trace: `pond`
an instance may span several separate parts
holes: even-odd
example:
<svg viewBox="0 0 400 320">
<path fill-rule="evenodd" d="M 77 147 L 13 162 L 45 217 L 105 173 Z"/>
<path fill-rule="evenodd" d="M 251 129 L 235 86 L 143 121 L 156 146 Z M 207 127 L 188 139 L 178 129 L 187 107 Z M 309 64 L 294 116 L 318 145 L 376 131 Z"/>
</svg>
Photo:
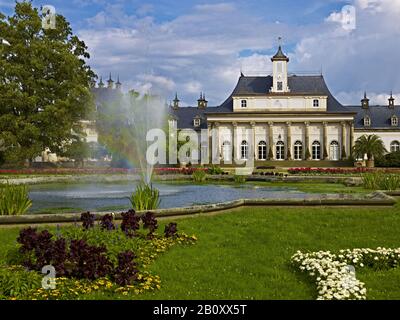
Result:
<svg viewBox="0 0 400 320">
<path fill-rule="evenodd" d="M 130 208 L 130 203 L 128 198 L 136 187 L 136 183 L 113 183 L 107 182 L 107 183 L 49 184 L 31 185 L 29 194 L 33 204 L 30 210 L 31 213 L 98 211 L 125 210 Z M 183 207 L 200 204 L 205 204 L 229 201 L 244 198 L 268 198 L 272 199 L 281 198 L 292 198 L 301 199 L 313 196 L 312 194 L 308 194 L 289 187 L 268 187 L 256 186 L 251 184 L 237 185 L 226 185 L 204 184 L 199 185 L 187 184 L 178 184 L 156 183 L 154 185 L 160 192 L 161 203 L 159 208 Z"/>
</svg>

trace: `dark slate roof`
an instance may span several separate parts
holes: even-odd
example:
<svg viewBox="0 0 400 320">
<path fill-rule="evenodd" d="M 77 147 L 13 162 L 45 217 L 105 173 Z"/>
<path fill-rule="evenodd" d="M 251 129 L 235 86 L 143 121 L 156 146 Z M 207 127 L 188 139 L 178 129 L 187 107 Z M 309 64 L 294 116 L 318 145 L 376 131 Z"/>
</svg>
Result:
<svg viewBox="0 0 400 320">
<path fill-rule="evenodd" d="M 391 127 L 391 116 L 396 115 L 400 120 L 400 106 L 394 106 L 393 110 L 386 106 L 371 106 L 367 109 L 362 108 L 360 104 L 360 106 L 345 106 L 349 110 L 357 113 L 355 117 L 355 129 L 395 129 L 400 130 L 400 127 Z M 363 122 L 365 116 L 369 116 L 371 120 L 371 126 L 367 127 L 364 126 L 364 120 Z"/>
<path fill-rule="evenodd" d="M 208 109 L 214 109 L 213 107 L 209 107 L 206 109 L 201 109 L 197 107 L 181 107 L 176 110 L 170 107 L 169 112 L 177 121 L 177 128 L 182 129 L 206 129 L 207 125 L 205 113 Z M 194 127 L 193 121 L 196 117 L 200 117 L 201 121 L 200 127 Z"/>
<path fill-rule="evenodd" d="M 322 75 L 314 76 L 299 76 L 293 75 L 288 77 L 288 85 L 290 90 L 289 94 L 308 95 L 322 95 L 328 97 L 328 101 L 327 112 L 349 112 L 349 110 L 337 101 L 328 88 Z M 235 88 L 232 93 L 222 105 L 214 110 L 208 112 L 233 112 L 233 102 L 232 97 L 235 96 L 258 95 L 266 95 L 271 94 L 275 95 L 277 93 L 269 93 L 270 88 L 273 86 L 273 80 L 272 76 L 261 77 L 241 76 Z"/>
</svg>

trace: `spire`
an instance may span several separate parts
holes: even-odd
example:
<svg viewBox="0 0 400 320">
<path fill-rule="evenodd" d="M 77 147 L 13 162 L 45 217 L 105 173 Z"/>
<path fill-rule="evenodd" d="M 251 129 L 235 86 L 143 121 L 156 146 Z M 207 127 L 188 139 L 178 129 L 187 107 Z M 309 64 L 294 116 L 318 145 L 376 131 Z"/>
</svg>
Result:
<svg viewBox="0 0 400 320">
<path fill-rule="evenodd" d="M 364 94 L 364 98 L 361 100 L 362 106 L 364 109 L 368 109 L 369 107 L 369 99 L 367 98 L 367 94 L 365 90 Z"/>
<path fill-rule="evenodd" d="M 116 89 L 120 90 L 122 86 L 122 83 L 120 81 L 119 75 L 117 76 Z"/>
<path fill-rule="evenodd" d="M 289 58 L 283 53 L 282 48 L 282 37 L 279 37 L 278 40 L 279 45 L 277 53 L 272 57 L 271 61 L 284 61 L 289 62 Z"/>
<path fill-rule="evenodd" d="M 179 108 L 179 104 L 180 100 L 178 98 L 177 93 L 176 91 L 175 97 L 173 101 L 173 105 L 172 106 L 174 110 L 175 108 L 175 110 Z"/>
<path fill-rule="evenodd" d="M 100 78 L 100 81 L 98 85 L 99 88 L 103 88 L 104 86 L 103 80 L 102 79 L 102 75 Z"/>
<path fill-rule="evenodd" d="M 395 100 L 393 96 L 392 91 L 391 91 L 389 100 L 389 108 L 394 108 L 394 104 Z"/>
<path fill-rule="evenodd" d="M 111 76 L 111 72 L 110 71 L 109 80 L 107 81 L 108 85 L 108 88 L 111 89 L 113 88 L 113 85 L 114 81 L 113 81 Z"/>
</svg>

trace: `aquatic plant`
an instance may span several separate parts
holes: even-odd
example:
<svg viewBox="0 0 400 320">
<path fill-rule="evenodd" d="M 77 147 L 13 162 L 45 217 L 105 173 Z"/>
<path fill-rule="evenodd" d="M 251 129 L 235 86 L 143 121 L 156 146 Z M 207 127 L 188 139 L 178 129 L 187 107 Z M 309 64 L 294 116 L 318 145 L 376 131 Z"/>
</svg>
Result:
<svg viewBox="0 0 400 320">
<path fill-rule="evenodd" d="M 137 186 L 135 191 L 134 191 L 129 199 L 133 208 L 136 210 L 140 211 L 158 209 L 160 202 L 159 191 L 150 184 L 147 184 L 143 182 Z"/>
<path fill-rule="evenodd" d="M 13 185 L 8 183 L 3 185 L 0 184 L 0 215 L 21 215 L 27 212 L 28 209 L 32 206 L 32 202 L 29 198 L 28 193 L 28 188 L 24 185 Z"/>
<path fill-rule="evenodd" d="M 193 172 L 192 177 L 193 181 L 198 182 L 202 182 L 206 181 L 207 177 L 207 175 L 205 171 L 203 170 L 197 170 Z"/>
</svg>

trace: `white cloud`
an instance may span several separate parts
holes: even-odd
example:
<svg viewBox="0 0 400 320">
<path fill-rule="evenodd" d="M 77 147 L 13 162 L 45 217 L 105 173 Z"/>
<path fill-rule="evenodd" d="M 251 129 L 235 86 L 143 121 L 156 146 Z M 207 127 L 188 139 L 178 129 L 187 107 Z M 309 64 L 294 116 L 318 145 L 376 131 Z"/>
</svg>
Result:
<svg viewBox="0 0 400 320">
<path fill-rule="evenodd" d="M 218 105 L 230 94 L 236 83 L 241 70 L 246 74 L 268 73 L 271 69 L 270 56 L 255 53 L 241 58 L 238 53 L 246 49 L 256 52 L 276 49 L 276 36 L 283 36 L 286 43 L 297 43 L 293 52 L 288 53 L 290 57 L 289 71 L 319 71 L 321 66 L 329 87 L 345 103 L 358 104 L 364 90 L 376 93 L 376 101 L 384 101 L 385 92 L 400 91 L 400 79 L 394 70 L 400 65 L 399 49 L 400 45 L 396 40 L 400 34 L 400 24 L 394 12 L 400 8 L 400 0 L 391 1 L 381 0 L 377 1 L 355 0 L 354 4 L 357 10 L 357 28 L 351 31 L 342 29 L 343 14 L 340 10 L 333 12 L 322 23 L 304 26 L 289 26 L 283 22 L 268 22 L 255 15 L 250 16 L 230 3 L 205 4 L 194 7 L 192 11 L 167 22 L 158 23 L 150 16 L 146 16 L 153 8 L 143 8 L 132 15 L 127 15 L 120 5 L 108 5 L 105 10 L 89 20 L 93 28 L 78 31 L 79 35 L 87 44 L 92 55 L 91 64 L 99 75 L 107 75 L 110 71 L 114 74 L 119 73 L 125 89 L 150 90 L 163 94 L 169 99 L 177 92 L 182 101 L 188 101 L 191 105 L 195 104 L 200 91 L 206 92 L 210 105 Z"/>
</svg>

